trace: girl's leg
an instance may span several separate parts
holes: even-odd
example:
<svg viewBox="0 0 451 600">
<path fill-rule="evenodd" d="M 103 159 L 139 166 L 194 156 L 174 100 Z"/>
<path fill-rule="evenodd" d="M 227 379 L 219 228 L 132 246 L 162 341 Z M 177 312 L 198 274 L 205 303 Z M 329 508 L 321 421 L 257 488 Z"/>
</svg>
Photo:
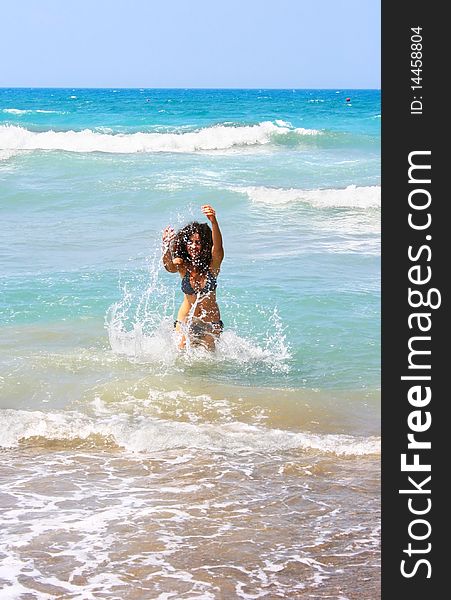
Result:
<svg viewBox="0 0 451 600">
<path fill-rule="evenodd" d="M 186 336 L 182 331 L 181 327 L 181 323 L 177 320 L 175 323 L 175 330 L 179 335 L 180 339 L 178 344 L 178 348 L 181 349 L 185 349 L 186 345 Z"/>
<path fill-rule="evenodd" d="M 199 340 L 199 344 L 204 346 L 207 350 L 212 351 L 216 350 L 215 349 L 215 336 L 211 334 L 208 334 L 204 336 Z"/>
</svg>

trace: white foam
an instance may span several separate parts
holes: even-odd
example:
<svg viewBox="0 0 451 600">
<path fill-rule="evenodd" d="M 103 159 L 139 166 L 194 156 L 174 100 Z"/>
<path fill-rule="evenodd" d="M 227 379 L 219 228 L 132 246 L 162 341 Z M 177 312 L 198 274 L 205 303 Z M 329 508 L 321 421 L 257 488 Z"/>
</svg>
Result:
<svg viewBox="0 0 451 600">
<path fill-rule="evenodd" d="M 246 194 L 252 202 L 273 205 L 283 205 L 295 202 L 302 202 L 314 207 L 323 208 L 356 208 L 360 209 L 377 208 L 381 207 L 381 190 L 380 186 L 362 186 L 350 185 L 345 188 L 339 189 L 316 189 L 308 190 L 292 188 L 286 189 L 282 188 L 256 187 L 235 187 L 230 190 Z"/>
<path fill-rule="evenodd" d="M 282 121 L 271 122 L 266 121 L 255 125 L 243 126 L 230 126 L 218 125 L 184 133 L 157 133 L 109 134 L 96 132 L 91 130 L 55 132 L 56 131 L 34 132 L 18 126 L 6 125 L 0 126 L 0 149 L 13 150 L 60 150 L 78 152 L 135 153 L 140 152 L 193 152 L 231 149 L 235 147 L 249 147 L 269 144 L 275 134 L 284 135 L 294 132 L 298 135 L 318 135 L 320 131 L 300 128 L 294 129 L 288 124 Z"/>
<path fill-rule="evenodd" d="M 126 298 L 122 301 L 123 307 L 119 304 L 112 307 L 107 318 L 107 326 L 110 344 L 114 353 L 127 356 L 162 368 L 166 371 L 171 367 L 186 367 L 198 363 L 202 364 L 209 363 L 217 364 L 222 363 L 239 365 L 241 369 L 262 367 L 274 372 L 288 373 L 291 354 L 284 330 L 283 324 L 276 310 L 266 316 L 269 329 L 260 341 L 253 340 L 237 333 L 229 328 L 225 330 L 218 341 L 214 352 L 208 351 L 201 346 L 189 346 L 189 340 L 187 346 L 182 352 L 178 347 L 178 335 L 174 332 L 172 320 L 163 320 L 152 333 L 144 334 L 141 325 L 136 322 L 132 330 L 127 331 L 122 321 L 121 309 L 126 308 Z"/>
<path fill-rule="evenodd" d="M 8 108 L 10 109 L 3 109 L 2 111 L 3 113 L 19 115 L 28 113 L 33 111 L 17 109 L 13 108 Z"/>
<path fill-rule="evenodd" d="M 8 114 L 12 114 L 19 115 L 36 113 L 55 114 L 65 114 L 60 111 L 49 110 L 39 109 L 34 110 L 30 109 L 23 109 L 9 108 L 5 108 L 7 109 L 2 109 L 2 112 Z"/>
<path fill-rule="evenodd" d="M 366 438 L 340 434 L 318 434 L 271 429 L 258 425 L 251 425 L 239 422 L 221 423 L 192 423 L 162 420 L 143 415 L 135 416 L 126 413 L 90 416 L 75 411 L 61 412 L 52 412 L 30 411 L 7 409 L 0 414 L 0 447 L 15 447 L 23 440 L 38 437 L 48 440 L 85 440 L 92 436 L 101 436 L 107 439 L 112 439 L 119 446 L 131 452 L 153 452 L 181 448 L 192 448 L 213 451 L 243 451 L 272 452 L 296 449 L 308 449 L 345 456 L 354 456 L 380 454 L 380 438 L 374 436 Z"/>
<path fill-rule="evenodd" d="M 0 150 L 0 161 L 7 160 L 10 158 L 14 156 L 18 153 L 18 151 L 10 150 Z"/>
</svg>

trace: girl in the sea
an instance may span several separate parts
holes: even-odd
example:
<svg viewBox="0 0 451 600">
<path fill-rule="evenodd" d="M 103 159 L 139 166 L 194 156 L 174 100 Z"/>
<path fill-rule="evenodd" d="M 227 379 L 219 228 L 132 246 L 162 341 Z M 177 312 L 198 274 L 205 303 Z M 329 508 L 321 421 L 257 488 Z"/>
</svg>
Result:
<svg viewBox="0 0 451 600">
<path fill-rule="evenodd" d="M 215 210 L 209 205 L 203 205 L 201 210 L 211 223 L 211 229 L 208 223 L 191 222 L 176 233 L 170 225 L 163 230 L 163 265 L 167 271 L 173 273 L 178 272 L 181 277 L 181 288 L 184 294 L 184 299 L 178 311 L 177 319 L 174 324 L 176 330 L 180 335 L 179 348 L 185 348 L 188 339 L 190 345 L 202 345 L 211 350 L 215 350 L 215 343 L 223 330 L 223 326 L 216 298 L 217 279 L 224 254 L 221 232 L 217 220 Z"/>
</svg>

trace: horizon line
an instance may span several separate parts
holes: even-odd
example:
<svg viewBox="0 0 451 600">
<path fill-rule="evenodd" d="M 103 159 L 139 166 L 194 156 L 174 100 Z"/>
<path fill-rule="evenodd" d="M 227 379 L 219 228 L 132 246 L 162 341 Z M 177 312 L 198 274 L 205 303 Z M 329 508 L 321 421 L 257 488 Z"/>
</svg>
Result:
<svg viewBox="0 0 451 600">
<path fill-rule="evenodd" d="M 338 86 L 328 87 L 305 87 L 301 88 L 291 87 L 263 87 L 259 86 L 255 87 L 163 87 L 127 86 L 76 86 L 0 86 L 0 89 L 72 89 L 70 90 L 81 89 L 114 90 L 116 89 L 135 90 L 273 90 L 277 91 L 294 90 L 298 91 L 315 90 L 360 90 L 364 91 L 368 90 L 381 91 L 381 87 L 370 87 L 366 88 L 356 87 L 342 87 Z"/>
</svg>

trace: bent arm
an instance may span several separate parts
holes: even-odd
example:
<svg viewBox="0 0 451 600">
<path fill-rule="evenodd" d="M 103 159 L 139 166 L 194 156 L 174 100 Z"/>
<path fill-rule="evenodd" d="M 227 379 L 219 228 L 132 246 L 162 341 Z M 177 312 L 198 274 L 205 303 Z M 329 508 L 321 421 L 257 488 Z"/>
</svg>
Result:
<svg viewBox="0 0 451 600">
<path fill-rule="evenodd" d="M 173 272 L 177 272 L 178 268 L 173 259 L 171 249 L 168 247 L 164 252 L 164 248 L 163 250 L 164 254 L 163 252 L 162 260 L 164 267 L 167 271 L 173 273 Z"/>
<path fill-rule="evenodd" d="M 224 250 L 223 248 L 222 235 L 217 221 L 215 209 L 210 205 L 203 205 L 201 209 L 205 216 L 208 218 L 212 225 L 212 254 L 211 269 L 219 271 L 220 266 L 224 257 Z"/>
<path fill-rule="evenodd" d="M 164 266 L 167 271 L 172 273 L 179 271 L 180 265 L 183 261 L 179 258 L 173 258 L 172 249 L 175 237 L 175 231 L 169 226 L 164 229 L 162 239 L 162 261 Z"/>
<path fill-rule="evenodd" d="M 211 220 L 212 226 L 212 236 L 213 240 L 212 253 L 212 268 L 219 269 L 220 266 L 224 257 L 224 251 L 223 246 L 222 235 L 215 215 Z"/>
</svg>

